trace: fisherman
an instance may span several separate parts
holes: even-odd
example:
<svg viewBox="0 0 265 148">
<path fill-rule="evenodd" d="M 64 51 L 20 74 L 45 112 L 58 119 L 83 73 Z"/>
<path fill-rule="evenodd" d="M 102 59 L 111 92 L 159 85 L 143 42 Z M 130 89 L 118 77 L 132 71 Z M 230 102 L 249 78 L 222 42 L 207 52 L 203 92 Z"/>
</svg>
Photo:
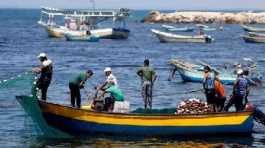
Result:
<svg viewBox="0 0 265 148">
<path fill-rule="evenodd" d="M 72 107 L 78 106 L 76 107 L 80 108 L 81 104 L 81 100 L 80 89 L 84 88 L 85 83 L 88 78 L 89 78 L 94 74 L 92 70 L 87 70 L 86 72 L 78 74 L 78 75 L 71 80 L 70 79 L 69 86 L 71 98 L 71 103 Z"/>
<path fill-rule="evenodd" d="M 257 86 L 256 82 L 255 82 L 252 80 L 248 78 L 249 72 L 250 71 L 246 69 L 244 70 L 243 71 L 243 77 L 247 79 L 249 85 L 253 85 Z M 249 88 L 251 87 L 247 87 L 246 96 L 245 94 L 244 103 L 243 102 L 244 106 L 245 107 L 248 102 L 248 97 L 250 90 Z"/>
<path fill-rule="evenodd" d="M 221 112 L 223 110 L 225 101 L 226 101 L 225 89 L 218 76 L 218 73 L 215 73 L 215 87 L 216 97 L 215 95 L 216 99 L 216 103 L 215 101 L 216 106 L 214 107 L 216 107 L 215 110 L 219 112 Z"/>
<path fill-rule="evenodd" d="M 118 83 L 116 77 L 113 75 L 112 70 L 110 67 L 106 67 L 104 70 L 106 78 L 106 80 L 99 88 L 98 86 L 98 90 L 102 90 L 104 88 L 108 88 L 109 86 L 109 85 L 113 84 L 117 86 L 118 88 Z"/>
<path fill-rule="evenodd" d="M 38 74 L 40 74 L 40 76 L 37 81 L 37 88 L 41 90 L 41 99 L 45 101 L 46 101 L 47 95 L 47 91 L 49 86 L 52 79 L 53 69 L 53 64 L 51 60 L 49 59 L 45 53 L 41 53 L 37 56 L 41 63 L 42 64 L 38 67 L 32 69 L 32 71 Z"/>
<path fill-rule="evenodd" d="M 215 82 L 215 78 L 211 72 L 211 70 L 209 66 L 205 66 L 204 69 L 204 75 L 203 86 L 204 92 L 206 96 L 206 100 L 208 105 L 211 106 L 212 110 L 215 111 L 216 111 L 215 109 L 216 103 L 216 99 Z"/>
<path fill-rule="evenodd" d="M 242 111 L 244 108 L 243 100 L 246 98 L 248 91 L 248 83 L 247 79 L 243 76 L 243 70 L 241 69 L 239 69 L 237 73 L 238 76 L 237 79 L 234 84 L 233 89 L 233 93 L 228 103 L 225 107 L 225 111 L 228 111 L 231 106 L 234 105 L 235 105 L 236 111 Z"/>
<path fill-rule="evenodd" d="M 109 82 L 109 84 L 107 88 L 103 88 L 101 89 L 103 92 L 101 96 L 98 98 L 101 98 L 105 96 L 105 94 L 109 94 L 109 96 L 104 99 L 105 101 L 104 105 L 104 109 L 102 110 L 110 112 L 114 111 L 113 110 L 115 101 L 122 101 L 120 102 L 124 101 L 124 95 L 120 89 L 119 89 L 117 85 L 115 85 L 114 81 L 110 81 L 112 82 Z"/>
<path fill-rule="evenodd" d="M 149 66 L 149 59 L 145 59 L 144 62 L 144 66 L 140 68 L 137 72 L 137 75 L 141 78 L 142 84 L 142 95 L 144 102 L 145 106 L 144 104 L 145 109 L 147 109 L 148 105 L 150 109 L 152 109 L 152 95 L 153 85 L 157 77 L 155 71 L 150 67 Z"/>
</svg>

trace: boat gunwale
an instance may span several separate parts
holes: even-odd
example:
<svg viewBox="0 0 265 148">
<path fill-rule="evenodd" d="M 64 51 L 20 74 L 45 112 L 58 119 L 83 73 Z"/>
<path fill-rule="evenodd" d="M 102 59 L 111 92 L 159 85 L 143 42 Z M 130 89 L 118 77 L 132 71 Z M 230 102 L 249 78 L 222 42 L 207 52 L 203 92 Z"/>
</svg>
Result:
<svg viewBox="0 0 265 148">
<path fill-rule="evenodd" d="M 191 118 L 196 119 L 208 118 L 219 117 L 229 117 L 237 115 L 246 115 L 250 116 L 254 113 L 251 111 L 233 112 L 214 112 L 202 114 L 155 114 L 137 113 L 121 113 L 107 112 L 103 112 L 105 111 L 100 112 L 92 110 L 88 110 L 80 108 L 76 108 L 69 106 L 59 104 L 55 103 L 47 102 L 40 100 L 37 101 L 41 104 L 63 108 L 70 109 L 87 113 L 91 116 L 96 116 L 100 115 L 102 117 L 121 118 L 146 118 L 150 119 L 154 118 L 155 119 L 159 118 L 160 120 L 167 119 L 177 119 L 175 118 L 182 119 L 187 119 Z M 44 112 L 46 111 L 43 111 L 41 108 L 42 112 Z"/>
</svg>

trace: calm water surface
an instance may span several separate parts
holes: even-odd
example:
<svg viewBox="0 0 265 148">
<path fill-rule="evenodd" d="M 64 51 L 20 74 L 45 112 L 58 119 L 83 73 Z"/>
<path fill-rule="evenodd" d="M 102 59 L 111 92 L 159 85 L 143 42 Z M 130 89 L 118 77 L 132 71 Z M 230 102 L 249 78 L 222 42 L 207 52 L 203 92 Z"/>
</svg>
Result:
<svg viewBox="0 0 265 148">
<path fill-rule="evenodd" d="M 86 89 L 87 91 L 91 90 L 96 85 L 103 82 L 105 78 L 103 73 L 104 67 L 109 66 L 113 68 L 113 72 L 117 76 L 120 86 L 126 95 L 126 99 L 130 101 L 132 110 L 143 106 L 140 94 L 140 82 L 136 74 L 138 68 L 146 57 L 151 59 L 151 64 L 157 72 L 158 78 L 155 88 L 153 105 L 155 108 L 174 107 L 182 99 L 196 96 L 202 98 L 204 94 L 198 93 L 186 95 L 179 95 L 174 93 L 200 88 L 202 84 L 184 83 L 183 84 L 178 74 L 174 81 L 168 82 L 169 70 L 168 61 L 172 58 L 179 58 L 190 61 L 205 60 L 214 65 L 222 65 L 225 63 L 233 63 L 245 57 L 251 58 L 257 61 L 262 74 L 264 74 L 265 58 L 264 56 L 265 44 L 247 44 L 239 37 L 243 32 L 241 28 L 237 25 L 224 25 L 224 31 L 209 32 L 217 41 L 211 44 L 161 44 L 155 36 L 151 34 L 150 28 L 159 28 L 159 24 L 145 24 L 139 23 L 140 19 L 147 11 L 136 11 L 128 23 L 131 33 L 129 40 L 102 40 L 98 43 L 74 42 L 67 42 L 63 39 L 50 39 L 42 28 L 37 25 L 39 14 L 37 10 L 0 9 L 0 80 L 6 79 L 21 73 L 39 64 L 36 56 L 41 52 L 45 51 L 54 62 L 54 78 L 50 88 L 48 96 L 49 101 L 65 104 L 70 104 L 68 93 L 68 81 L 73 74 L 83 71 L 89 68 L 95 70 L 95 76 L 87 82 Z M 39 135 L 34 124 L 15 100 L 15 96 L 21 88 L 0 91 L 0 143 L 1 147 L 43 147 L 47 146 L 56 147 L 83 147 L 88 146 L 141 147 L 147 146 L 154 147 L 169 146 L 176 147 L 191 146 L 189 147 L 210 146 L 220 146 L 224 145 L 228 147 L 241 145 L 255 147 L 265 147 L 265 130 L 263 126 L 259 125 L 255 125 L 254 132 L 251 137 L 218 138 L 206 137 L 192 139 L 188 137 L 164 139 L 133 139 L 126 137 L 112 138 L 114 137 L 95 137 L 67 139 L 51 139 Z M 265 111 L 264 91 L 263 87 L 252 89 L 250 100 Z M 230 94 L 231 87 L 226 87 Z"/>
</svg>

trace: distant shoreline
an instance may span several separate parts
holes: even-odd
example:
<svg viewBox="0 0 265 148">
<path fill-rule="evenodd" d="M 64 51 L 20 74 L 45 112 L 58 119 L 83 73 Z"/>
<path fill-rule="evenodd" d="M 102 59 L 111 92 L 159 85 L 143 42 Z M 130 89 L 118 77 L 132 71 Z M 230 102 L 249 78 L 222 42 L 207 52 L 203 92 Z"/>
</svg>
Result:
<svg viewBox="0 0 265 148">
<path fill-rule="evenodd" d="M 167 13 L 162 12 L 158 11 L 150 11 L 148 15 L 142 20 L 142 22 L 147 23 L 210 23 L 231 24 L 265 24 L 265 11 L 258 12 L 250 11 L 238 11 L 234 12 L 216 11 L 178 11 Z"/>
<path fill-rule="evenodd" d="M 195 11 L 212 12 L 244 12 L 250 11 L 255 12 L 263 12 L 265 11 L 265 7 L 264 9 L 245 9 L 241 8 L 235 9 L 176 9 L 178 10 L 170 9 L 151 9 L 153 8 L 148 9 L 134 8 L 129 8 L 127 9 L 138 11 L 154 11 L 167 12 L 184 11 Z M 32 10 L 37 10 L 41 9 L 41 5 L 40 7 L 8 7 L 0 7 L 0 10 L 10 9 L 13 10 L 11 9 Z M 61 7 L 57 7 L 55 8 L 64 9 L 91 9 L 90 7 L 86 8 L 75 8 Z M 118 8 L 103 8 L 99 7 L 98 9 L 120 9 Z"/>
</svg>

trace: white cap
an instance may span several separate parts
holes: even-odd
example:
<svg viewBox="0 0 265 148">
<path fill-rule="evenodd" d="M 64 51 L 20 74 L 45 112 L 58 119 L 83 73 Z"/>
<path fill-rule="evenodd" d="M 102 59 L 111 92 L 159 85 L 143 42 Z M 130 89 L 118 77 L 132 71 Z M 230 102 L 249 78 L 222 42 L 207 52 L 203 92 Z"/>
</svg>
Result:
<svg viewBox="0 0 265 148">
<path fill-rule="evenodd" d="M 104 72 L 111 72 L 112 71 L 110 67 L 106 67 L 104 70 Z"/>
<path fill-rule="evenodd" d="M 243 74 L 243 70 L 242 69 L 238 69 L 240 70 L 237 70 L 237 74 L 239 75 Z"/>
<path fill-rule="evenodd" d="M 46 57 L 48 56 L 44 53 L 41 53 L 36 57 L 41 58 Z"/>
</svg>

